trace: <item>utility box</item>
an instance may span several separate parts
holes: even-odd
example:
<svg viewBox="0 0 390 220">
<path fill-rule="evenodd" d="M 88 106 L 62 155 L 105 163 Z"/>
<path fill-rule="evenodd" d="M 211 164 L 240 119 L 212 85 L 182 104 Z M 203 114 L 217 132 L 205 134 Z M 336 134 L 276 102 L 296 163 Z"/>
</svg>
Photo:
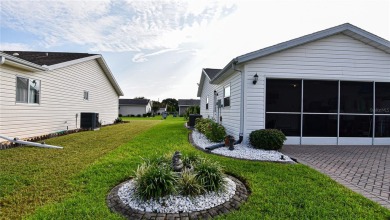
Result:
<svg viewBox="0 0 390 220">
<path fill-rule="evenodd" d="M 188 126 L 193 127 L 194 127 L 196 123 L 195 124 L 195 120 L 198 118 L 200 118 L 203 116 L 199 114 L 191 114 L 190 113 L 189 118 Z"/>
<path fill-rule="evenodd" d="M 80 117 L 80 127 L 83 129 L 87 129 L 94 130 L 98 128 L 99 126 L 99 113 L 81 112 Z"/>
</svg>

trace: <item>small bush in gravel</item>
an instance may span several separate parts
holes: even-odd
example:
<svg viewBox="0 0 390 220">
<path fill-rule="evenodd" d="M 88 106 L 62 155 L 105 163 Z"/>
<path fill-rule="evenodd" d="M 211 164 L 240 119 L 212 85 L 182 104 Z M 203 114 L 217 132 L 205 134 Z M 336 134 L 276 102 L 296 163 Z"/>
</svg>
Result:
<svg viewBox="0 0 390 220">
<path fill-rule="evenodd" d="M 256 148 L 268 150 L 276 150 L 281 149 L 286 138 L 282 131 L 275 129 L 263 129 L 261 130 L 256 130 L 251 132 L 249 136 L 250 142 L 251 145 Z"/>
<path fill-rule="evenodd" d="M 208 127 L 208 126 L 212 121 L 211 119 L 203 118 L 196 118 L 195 121 L 195 127 L 199 132 L 204 134 L 206 131 Z"/>
<path fill-rule="evenodd" d="M 205 159 L 202 159 L 197 165 L 195 168 L 196 177 L 197 179 L 203 186 L 207 191 L 216 191 L 224 188 L 225 184 L 224 176 L 223 173 L 222 168 L 217 162 L 213 162 Z"/>
<path fill-rule="evenodd" d="M 188 170 L 184 170 L 182 173 L 181 178 L 179 178 L 178 183 L 178 190 L 180 194 L 187 196 L 194 196 L 199 195 L 205 192 L 205 190 L 196 177 L 196 174 Z"/>
<path fill-rule="evenodd" d="M 210 119 L 208 119 L 198 118 L 197 120 L 196 118 L 196 123 L 195 128 L 200 132 L 204 134 L 207 138 L 208 139 L 213 142 L 219 142 L 223 140 L 226 134 L 225 128 L 221 125 Z"/>
<path fill-rule="evenodd" d="M 155 164 L 145 163 L 139 166 L 135 174 L 135 182 L 137 190 L 136 191 L 136 195 L 141 199 L 145 200 L 153 198 L 157 198 L 165 196 L 171 194 L 175 192 L 175 186 L 177 182 L 176 174 L 168 168 L 164 166 L 160 167 Z"/>
<path fill-rule="evenodd" d="M 213 142 L 218 142 L 223 141 L 226 134 L 225 128 L 221 125 L 215 122 L 213 122 L 209 125 L 209 129 L 208 129 L 205 134 L 208 139 Z"/>
</svg>

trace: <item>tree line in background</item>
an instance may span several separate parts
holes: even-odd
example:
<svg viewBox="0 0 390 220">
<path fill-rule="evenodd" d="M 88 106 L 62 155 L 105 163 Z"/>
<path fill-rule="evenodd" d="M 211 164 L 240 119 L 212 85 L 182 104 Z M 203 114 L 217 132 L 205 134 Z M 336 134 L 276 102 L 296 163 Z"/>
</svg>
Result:
<svg viewBox="0 0 390 220">
<path fill-rule="evenodd" d="M 161 101 L 162 102 L 156 101 L 152 101 L 152 110 L 153 112 L 157 112 L 160 108 L 166 108 L 166 111 L 169 112 L 175 112 L 179 111 L 178 100 L 177 100 L 173 98 L 168 98 Z"/>
</svg>

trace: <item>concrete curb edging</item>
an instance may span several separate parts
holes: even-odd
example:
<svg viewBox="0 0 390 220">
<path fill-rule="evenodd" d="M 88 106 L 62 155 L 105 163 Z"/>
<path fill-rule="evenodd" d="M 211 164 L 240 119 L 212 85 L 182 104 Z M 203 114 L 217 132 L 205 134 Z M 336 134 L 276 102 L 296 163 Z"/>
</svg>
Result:
<svg viewBox="0 0 390 220">
<path fill-rule="evenodd" d="M 222 204 L 206 210 L 192 212 L 174 213 L 154 213 L 141 211 L 133 209 L 122 202 L 118 195 L 118 191 L 121 186 L 127 182 L 126 181 L 118 185 L 111 190 L 106 199 L 107 205 L 112 212 L 118 213 L 122 215 L 128 219 L 159 219 L 163 220 L 165 219 L 169 220 L 182 219 L 210 219 L 215 217 L 219 215 L 227 214 L 231 211 L 239 209 L 240 205 L 244 203 L 247 199 L 249 195 L 249 192 L 243 183 L 235 177 L 228 175 L 228 177 L 236 183 L 236 191 L 234 196 L 228 201 Z"/>
</svg>

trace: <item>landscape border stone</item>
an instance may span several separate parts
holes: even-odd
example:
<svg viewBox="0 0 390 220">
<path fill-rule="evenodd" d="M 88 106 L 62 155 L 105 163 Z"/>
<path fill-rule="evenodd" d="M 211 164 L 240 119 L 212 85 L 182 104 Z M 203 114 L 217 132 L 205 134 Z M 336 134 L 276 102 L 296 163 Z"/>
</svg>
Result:
<svg viewBox="0 0 390 220">
<path fill-rule="evenodd" d="M 241 205 L 247 200 L 250 191 L 247 189 L 243 182 L 232 176 L 228 175 L 227 176 L 236 183 L 236 191 L 234 196 L 228 201 L 222 204 L 206 210 L 192 212 L 174 213 L 158 213 L 146 212 L 138 210 L 133 209 L 129 206 L 125 204 L 121 200 L 118 195 L 118 190 L 126 183 L 130 180 L 124 182 L 118 185 L 111 190 L 106 199 L 107 205 L 111 211 L 118 213 L 122 215 L 128 219 L 133 219 L 137 220 L 144 219 L 162 219 L 173 220 L 182 219 L 180 220 L 189 219 L 210 219 L 220 215 L 226 214 L 234 210 L 238 210 Z"/>
<path fill-rule="evenodd" d="M 190 131 L 188 135 L 188 139 L 189 143 L 199 150 L 200 150 L 206 153 L 211 154 L 212 154 L 228 158 L 233 158 L 233 159 L 249 161 L 258 162 L 269 162 L 273 163 L 288 164 L 296 164 L 296 162 L 292 161 L 291 162 L 289 161 L 284 162 L 280 161 L 276 161 L 262 160 L 258 160 L 242 158 L 235 157 L 223 155 L 221 154 L 217 154 L 198 146 L 194 141 L 192 137 L 192 134 L 193 130 Z"/>
</svg>

